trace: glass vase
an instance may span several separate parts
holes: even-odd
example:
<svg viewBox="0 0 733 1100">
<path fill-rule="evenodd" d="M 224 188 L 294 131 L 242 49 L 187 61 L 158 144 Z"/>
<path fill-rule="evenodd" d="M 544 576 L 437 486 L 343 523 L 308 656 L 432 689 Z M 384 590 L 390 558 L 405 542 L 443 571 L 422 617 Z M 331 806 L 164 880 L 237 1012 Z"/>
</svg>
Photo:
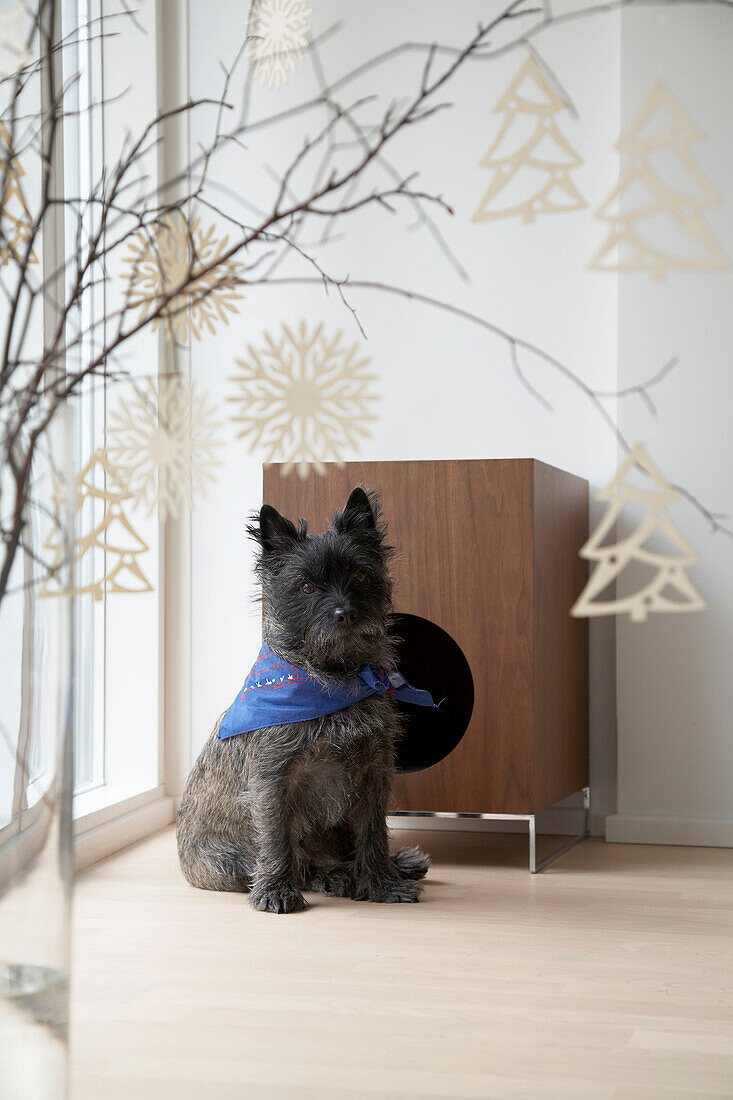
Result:
<svg viewBox="0 0 733 1100">
<path fill-rule="evenodd" d="M 61 408 L 35 454 L 28 498 L 23 509 L 23 545 L 16 553 L 6 589 L 0 596 L 0 1097 L 4 1100 L 56 1100 L 67 1095 L 68 1059 L 67 1042 L 72 861 L 72 601 L 69 582 L 73 543 L 73 484 L 70 422 L 67 410 Z M 8 469 L 1 471 L 3 516 L 13 504 L 14 485 Z"/>
</svg>

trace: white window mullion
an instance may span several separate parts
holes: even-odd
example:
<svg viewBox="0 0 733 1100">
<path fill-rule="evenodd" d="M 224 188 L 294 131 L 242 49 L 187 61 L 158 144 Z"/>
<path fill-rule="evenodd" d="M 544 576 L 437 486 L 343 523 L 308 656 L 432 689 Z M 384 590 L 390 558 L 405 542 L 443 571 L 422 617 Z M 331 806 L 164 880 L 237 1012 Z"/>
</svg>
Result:
<svg viewBox="0 0 733 1100">
<path fill-rule="evenodd" d="M 108 592 L 98 601 L 87 592 L 77 597 L 77 629 L 76 640 L 78 704 L 76 730 L 77 761 L 74 817 L 79 821 L 95 813 L 128 815 L 131 798 L 160 796 L 161 762 L 159 758 L 161 673 L 159 614 L 159 523 L 131 500 L 124 503 L 124 514 L 150 549 L 139 562 L 155 591 L 147 593 Z M 100 175 L 103 165 L 116 162 L 127 131 L 137 134 L 154 116 L 156 98 L 155 33 L 155 2 L 151 2 L 137 17 L 149 27 L 144 36 L 131 19 L 115 18 L 113 27 L 99 22 L 105 8 L 101 0 L 76 0 L 76 19 L 93 28 L 78 65 L 85 75 L 78 88 L 82 107 L 104 102 L 104 106 L 80 112 L 75 156 L 78 194 L 88 194 Z M 96 449 L 106 447 L 107 414 L 121 397 L 132 398 L 134 390 L 129 382 L 104 382 L 91 378 L 79 403 L 77 470 L 81 470 Z M 86 328 L 93 320 L 106 326 L 106 316 L 119 305 L 121 267 L 117 256 L 103 284 L 92 289 L 86 297 L 79 322 Z M 158 360 L 158 334 L 145 331 L 124 347 L 124 366 L 131 376 L 156 376 Z M 88 551 L 77 581 L 82 588 L 114 566 L 114 561 L 102 562 L 102 550 Z M 104 501 L 87 499 L 77 519 L 77 537 L 94 529 L 104 518 Z M 96 345 L 88 339 L 81 351 L 87 361 L 104 337 L 99 330 Z M 156 179 L 155 168 L 146 164 L 149 185 Z M 115 31 L 108 38 L 100 34 L 100 28 Z M 131 80 L 131 87 L 121 100 L 117 98 Z"/>
<path fill-rule="evenodd" d="M 91 22 L 98 13 L 90 9 L 88 0 L 79 1 L 62 7 L 63 33 L 67 40 L 78 42 L 64 54 L 65 79 L 79 73 L 79 79 L 69 85 L 71 112 L 64 125 L 64 190 L 68 197 L 80 197 L 89 194 L 103 164 L 103 146 L 100 140 L 102 111 L 91 106 L 102 97 L 101 53 L 95 33 L 75 35 L 76 28 L 95 27 Z M 74 641 L 75 657 L 75 790 L 80 791 L 100 787 L 104 782 L 104 602 L 95 604 L 89 597 L 76 600 Z M 104 435 L 104 387 L 98 380 L 89 379 L 76 401 L 75 468 L 79 471 Z M 76 314 L 69 319 L 69 338 L 87 328 L 103 307 L 99 294 L 91 287 L 84 297 Z M 76 518 L 77 538 L 102 518 L 98 502 L 87 501 Z M 77 210 L 68 210 L 65 224 L 64 255 L 73 258 L 78 216 Z M 88 554 L 76 567 L 75 585 L 82 587 L 92 580 L 94 562 Z M 74 370 L 90 356 L 92 342 L 88 336 L 75 351 L 67 367 Z M 91 232 L 95 213 L 91 208 L 85 214 L 83 232 Z M 75 275 L 71 264 L 67 272 L 67 289 Z"/>
</svg>

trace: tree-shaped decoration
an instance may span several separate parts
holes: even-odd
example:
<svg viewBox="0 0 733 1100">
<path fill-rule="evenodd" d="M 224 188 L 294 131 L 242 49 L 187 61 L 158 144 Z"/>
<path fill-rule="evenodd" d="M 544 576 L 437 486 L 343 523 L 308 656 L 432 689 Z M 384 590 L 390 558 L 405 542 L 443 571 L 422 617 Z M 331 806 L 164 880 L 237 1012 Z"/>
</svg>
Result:
<svg viewBox="0 0 733 1100">
<path fill-rule="evenodd" d="M 77 477 L 76 514 L 80 512 L 87 500 L 102 501 L 103 514 L 99 523 L 87 534 L 77 538 L 74 548 L 74 564 L 82 562 L 88 555 L 92 555 L 92 580 L 74 587 L 72 591 L 74 595 L 90 593 L 95 601 L 101 600 L 105 594 L 114 592 L 137 593 L 152 591 L 152 587 L 136 559 L 150 548 L 139 536 L 127 518 L 124 505 L 134 497 L 117 480 L 104 450 L 97 449 Z M 43 596 L 61 595 L 60 587 L 47 584 Z M 95 551 L 102 551 L 101 555 L 95 557 Z"/>
<path fill-rule="evenodd" d="M 133 499 L 132 494 L 118 483 L 105 453 L 101 448 L 95 452 L 78 476 L 76 510 L 80 511 L 87 498 L 103 501 L 104 512 L 101 521 L 86 535 L 78 539 L 75 548 L 75 562 L 81 561 L 85 555 L 97 549 L 104 551 L 102 570 L 95 568 L 93 581 L 76 588 L 75 595 L 90 591 L 95 601 L 100 600 L 106 592 L 141 592 L 152 591 L 152 587 L 138 564 L 137 557 L 149 549 L 148 545 L 141 539 L 125 515 L 124 504 Z M 106 475 L 103 489 L 95 484 L 95 471 L 98 466 L 100 474 Z"/>
<path fill-rule="evenodd" d="M 0 179 L 6 180 L 0 203 L 0 265 L 7 265 L 11 260 L 19 264 L 23 254 L 17 249 L 28 239 L 32 223 L 32 219 L 20 181 L 25 172 L 11 147 L 10 134 L 5 124 L 0 123 Z M 29 258 L 30 263 L 36 263 L 37 259 L 33 250 Z"/>
<path fill-rule="evenodd" d="M 663 278 L 669 270 L 696 271 L 719 271 L 729 267 L 728 261 L 700 213 L 703 209 L 719 202 L 719 198 L 698 167 L 690 151 L 690 144 L 704 136 L 682 109 L 664 84 L 658 81 L 649 96 L 616 145 L 621 154 L 621 171 L 619 181 L 595 215 L 610 226 L 607 238 L 590 263 L 590 268 L 598 271 L 647 272 L 655 279 Z"/>
<path fill-rule="evenodd" d="M 580 552 L 581 556 L 596 563 L 594 570 L 571 612 L 576 617 L 627 613 L 633 622 L 644 622 L 650 612 L 684 612 L 704 609 L 706 604 L 686 575 L 686 568 L 699 560 L 699 556 L 678 531 L 667 513 L 667 506 L 679 499 L 679 495 L 666 481 L 642 445 L 638 443 L 629 453 L 608 485 L 595 498 L 611 502 L 598 526 Z M 654 570 L 653 578 L 632 594 L 611 599 L 597 599 L 634 561 Z M 604 543 L 627 504 L 642 505 L 647 511 L 632 533 L 611 544 Z M 667 553 L 650 549 L 649 542 L 661 534 L 673 547 L 675 552 Z M 629 480 L 634 471 L 640 472 L 647 487 L 639 487 Z"/>
<path fill-rule="evenodd" d="M 588 206 L 571 177 L 571 172 L 583 162 L 562 133 L 554 116 L 568 107 L 551 87 L 533 58 L 528 57 L 493 110 L 505 116 L 499 132 L 479 166 L 493 170 L 492 180 L 471 221 L 480 222 L 519 215 L 525 223 L 532 223 L 538 214 L 569 212 Z"/>
</svg>

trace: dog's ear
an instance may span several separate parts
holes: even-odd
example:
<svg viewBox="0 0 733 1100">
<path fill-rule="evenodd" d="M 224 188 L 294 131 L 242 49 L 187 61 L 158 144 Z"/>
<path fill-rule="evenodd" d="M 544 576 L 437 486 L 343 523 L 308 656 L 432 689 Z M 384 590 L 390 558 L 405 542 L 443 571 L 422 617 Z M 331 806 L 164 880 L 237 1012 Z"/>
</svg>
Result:
<svg viewBox="0 0 733 1100">
<path fill-rule="evenodd" d="M 373 531 L 377 529 L 378 505 L 374 494 L 368 494 L 363 487 L 356 487 L 352 491 L 343 510 L 335 515 L 333 523 L 334 529 L 341 533 L 352 531 Z"/>
<path fill-rule="evenodd" d="M 307 531 L 306 520 L 300 519 L 298 528 L 288 519 L 280 514 L 274 507 L 264 503 L 259 513 L 254 515 L 251 522 L 247 528 L 248 533 L 261 547 L 264 554 L 282 551 L 288 544 L 305 538 Z"/>
</svg>

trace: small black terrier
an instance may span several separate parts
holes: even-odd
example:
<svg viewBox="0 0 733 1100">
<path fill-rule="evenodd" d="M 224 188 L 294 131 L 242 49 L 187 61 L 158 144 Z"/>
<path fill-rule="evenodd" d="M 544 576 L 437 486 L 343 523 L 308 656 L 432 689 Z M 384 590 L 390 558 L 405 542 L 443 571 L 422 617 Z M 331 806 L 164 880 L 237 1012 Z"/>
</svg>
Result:
<svg viewBox="0 0 733 1100">
<path fill-rule="evenodd" d="M 206 889 L 248 892 L 253 908 L 276 913 L 296 912 L 308 907 L 301 891 L 319 891 L 327 895 L 388 903 L 417 901 L 422 889 L 417 880 L 426 875 L 430 858 L 414 847 L 389 855 L 386 819 L 394 766 L 394 746 L 402 728 L 399 713 L 388 693 L 375 694 L 321 717 L 275 725 L 220 739 L 218 722 L 191 771 L 183 796 L 176 825 L 181 870 L 192 885 Z M 396 667 L 395 642 L 389 632 L 392 587 L 388 569 L 393 550 L 385 544 L 386 526 L 382 524 L 376 495 L 356 487 L 326 533 L 309 536 L 304 519 L 297 526 L 266 504 L 247 530 L 260 546 L 258 569 L 262 583 L 264 641 L 275 656 L 305 671 L 321 685 L 343 688 L 367 664 L 392 672 Z"/>
</svg>

